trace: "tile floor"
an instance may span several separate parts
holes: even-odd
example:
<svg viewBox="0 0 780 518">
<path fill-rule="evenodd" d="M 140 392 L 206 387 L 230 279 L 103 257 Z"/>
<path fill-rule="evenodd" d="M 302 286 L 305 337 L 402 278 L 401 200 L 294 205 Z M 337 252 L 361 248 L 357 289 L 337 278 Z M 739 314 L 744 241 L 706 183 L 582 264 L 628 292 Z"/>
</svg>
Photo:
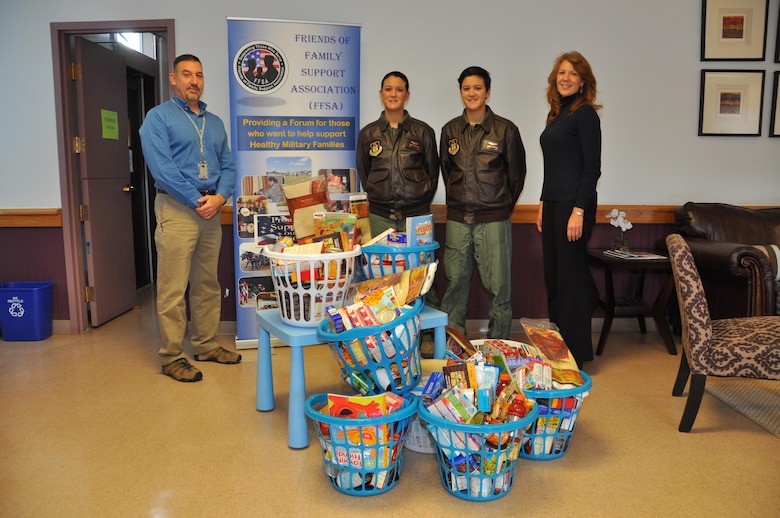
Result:
<svg viewBox="0 0 780 518">
<path fill-rule="evenodd" d="M 156 358 L 157 330 L 152 302 L 82 335 L 57 335 L 39 342 L 0 342 L 0 517 L 140 516 L 167 517 L 190 516 L 305 516 L 374 517 L 417 516 L 550 517 L 643 516 L 779 516 L 780 512 L 780 440 L 707 394 L 691 434 L 676 431 L 685 400 L 670 396 L 679 358 L 668 354 L 658 334 L 612 333 L 603 356 L 585 366 L 594 381 L 591 393 L 584 403 L 572 445 L 565 456 L 551 461 L 520 460 L 518 477 L 509 495 L 489 503 L 468 502 L 452 496 L 440 486 L 434 456 L 405 450 L 405 465 L 398 485 L 386 494 L 367 498 L 345 496 L 332 488 L 324 473 L 314 431 L 309 449 L 293 451 L 287 447 L 286 422 L 289 348 L 275 348 L 274 362 L 276 410 L 264 413 L 255 411 L 256 350 L 244 350 L 241 365 L 199 364 L 205 380 L 192 384 L 178 383 L 162 375 Z M 325 345 L 305 348 L 307 393 L 348 392 Z M 223 346 L 233 347 L 233 336 L 222 336 Z"/>
</svg>

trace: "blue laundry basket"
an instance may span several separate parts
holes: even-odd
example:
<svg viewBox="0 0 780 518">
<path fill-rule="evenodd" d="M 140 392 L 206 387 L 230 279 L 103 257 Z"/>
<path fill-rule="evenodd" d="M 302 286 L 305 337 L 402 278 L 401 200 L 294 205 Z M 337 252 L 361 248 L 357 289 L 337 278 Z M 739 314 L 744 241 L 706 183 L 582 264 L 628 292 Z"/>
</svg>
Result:
<svg viewBox="0 0 780 518">
<path fill-rule="evenodd" d="M 397 484 L 403 467 L 403 446 L 407 436 L 411 419 L 417 414 L 418 398 L 409 398 L 403 407 L 387 415 L 373 418 L 350 418 L 331 416 L 321 411 L 327 406 L 327 394 L 318 394 L 307 398 L 305 412 L 312 422 L 323 452 L 323 468 L 333 487 L 343 493 L 355 496 L 372 496 L 387 492 Z"/>
<path fill-rule="evenodd" d="M 516 477 L 518 458 L 526 428 L 534 423 L 538 412 L 537 405 L 533 405 L 532 410 L 521 419 L 500 424 L 463 424 L 446 420 L 428 411 L 424 406 L 420 405 L 418 412 L 421 419 L 426 422 L 436 445 L 436 456 L 442 485 L 451 494 L 462 499 L 474 501 L 489 501 L 503 497 L 509 492 Z"/>
<path fill-rule="evenodd" d="M 527 397 L 536 401 L 539 408 L 539 414 L 536 421 L 526 434 L 520 455 L 524 458 L 538 460 L 550 460 L 563 456 L 570 446 L 584 398 L 592 385 L 592 380 L 586 373 L 580 372 L 585 382 L 582 386 L 569 389 L 535 390 L 523 390 Z"/>
<path fill-rule="evenodd" d="M 406 270 L 419 266 L 435 262 L 435 250 L 439 248 L 439 243 L 435 241 L 429 244 L 421 245 L 398 246 L 381 244 L 366 245 L 362 249 L 362 271 L 365 279 L 371 279 Z"/>
<path fill-rule="evenodd" d="M 341 370 L 342 379 L 356 391 L 364 395 L 392 392 L 399 394 L 410 392 L 420 380 L 422 374 L 419 333 L 421 322 L 420 313 L 424 304 L 422 298 L 418 298 L 410 308 L 404 309 L 402 313 L 389 323 L 378 326 L 364 326 L 337 333 L 330 330 L 330 323 L 327 319 L 320 322 L 317 331 L 319 338 L 328 345 Z"/>
</svg>

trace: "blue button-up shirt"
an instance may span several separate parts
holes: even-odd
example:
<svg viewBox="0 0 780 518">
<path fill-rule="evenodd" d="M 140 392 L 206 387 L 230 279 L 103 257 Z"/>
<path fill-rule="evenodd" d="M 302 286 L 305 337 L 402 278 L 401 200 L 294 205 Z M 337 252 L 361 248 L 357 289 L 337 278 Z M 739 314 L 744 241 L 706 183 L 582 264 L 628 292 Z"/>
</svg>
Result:
<svg viewBox="0 0 780 518">
<path fill-rule="evenodd" d="M 199 100 L 200 112 L 196 115 L 183 100 L 174 95 L 172 99 L 155 107 L 149 111 L 139 131 L 141 138 L 144 157 L 155 181 L 155 187 L 165 191 L 181 203 L 193 208 L 197 206 L 197 200 L 202 197 L 199 191 L 214 190 L 228 200 L 233 193 L 237 172 L 232 156 L 223 122 L 218 116 L 206 111 L 206 104 Z M 208 169 L 208 179 L 200 179 L 199 163 L 204 159 Z M 203 155 L 201 158 L 199 130 L 205 122 L 203 141 Z"/>
</svg>

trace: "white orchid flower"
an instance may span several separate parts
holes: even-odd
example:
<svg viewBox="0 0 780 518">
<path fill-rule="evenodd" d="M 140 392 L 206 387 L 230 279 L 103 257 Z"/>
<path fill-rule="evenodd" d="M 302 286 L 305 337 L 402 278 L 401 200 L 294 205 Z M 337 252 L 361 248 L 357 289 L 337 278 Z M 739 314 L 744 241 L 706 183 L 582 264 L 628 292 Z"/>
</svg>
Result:
<svg viewBox="0 0 780 518">
<path fill-rule="evenodd" d="M 631 222 L 626 219 L 626 212 L 614 208 L 605 216 L 610 220 L 610 224 L 615 227 L 619 228 L 624 232 L 632 228 L 633 226 Z"/>
</svg>

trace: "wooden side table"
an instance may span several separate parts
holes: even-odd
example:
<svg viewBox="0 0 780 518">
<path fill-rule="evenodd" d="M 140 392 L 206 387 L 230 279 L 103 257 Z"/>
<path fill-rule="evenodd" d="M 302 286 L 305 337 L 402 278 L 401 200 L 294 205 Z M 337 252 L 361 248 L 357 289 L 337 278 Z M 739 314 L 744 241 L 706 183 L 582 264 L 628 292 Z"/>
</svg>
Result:
<svg viewBox="0 0 780 518">
<path fill-rule="evenodd" d="M 605 249 L 593 249 L 588 251 L 591 265 L 604 269 L 604 296 L 598 296 L 598 305 L 606 312 L 596 353 L 602 355 L 614 318 L 637 318 L 642 335 L 646 333 L 645 316 L 652 316 L 670 354 L 676 355 L 677 351 L 666 315 L 669 300 L 674 290 L 674 284 L 669 257 L 653 258 L 623 258 L 605 253 Z M 668 271 L 668 277 L 653 304 L 644 301 L 643 295 L 645 272 L 649 270 L 661 270 Z M 615 270 L 631 271 L 638 275 L 635 291 L 632 296 L 616 298 L 614 293 L 613 274 Z"/>
</svg>

